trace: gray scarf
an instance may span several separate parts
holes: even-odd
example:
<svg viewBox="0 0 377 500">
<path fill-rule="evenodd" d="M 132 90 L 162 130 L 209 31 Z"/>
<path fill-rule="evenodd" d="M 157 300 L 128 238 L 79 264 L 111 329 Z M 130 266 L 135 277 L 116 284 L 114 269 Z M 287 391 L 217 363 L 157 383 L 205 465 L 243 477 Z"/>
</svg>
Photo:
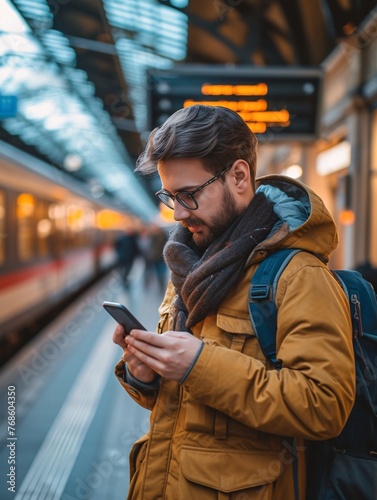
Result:
<svg viewBox="0 0 377 500">
<path fill-rule="evenodd" d="M 177 331 L 186 331 L 209 315 L 215 313 L 231 289 L 242 277 L 247 259 L 254 248 L 265 239 L 278 219 L 273 210 L 273 203 L 268 200 L 263 193 L 258 193 L 253 199 L 249 206 L 221 236 L 211 243 L 202 256 L 192 239 L 192 234 L 180 224 L 175 227 L 164 249 L 164 258 L 171 271 L 171 279 L 177 294 L 173 302 L 172 314 L 174 319 L 173 329 Z"/>
</svg>

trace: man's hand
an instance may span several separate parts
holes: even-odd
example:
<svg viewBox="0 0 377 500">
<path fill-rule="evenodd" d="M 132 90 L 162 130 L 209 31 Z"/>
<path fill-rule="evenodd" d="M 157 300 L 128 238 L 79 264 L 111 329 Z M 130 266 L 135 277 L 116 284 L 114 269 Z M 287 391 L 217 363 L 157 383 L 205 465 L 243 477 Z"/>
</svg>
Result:
<svg viewBox="0 0 377 500">
<path fill-rule="evenodd" d="M 149 383 L 153 381 L 157 375 L 157 373 L 133 354 L 129 350 L 125 341 L 125 331 L 122 325 L 117 325 L 113 335 L 113 342 L 118 345 L 123 349 L 123 361 L 127 362 L 128 368 L 133 376 L 142 382 Z"/>
<path fill-rule="evenodd" d="M 172 380 L 180 381 L 188 371 L 197 355 L 201 345 L 201 341 L 187 332 L 180 332 L 168 331 L 161 335 L 151 332 L 134 329 L 124 340 L 128 348 L 128 352 L 137 358 L 141 364 L 148 367 L 165 378 Z M 135 377 L 139 378 L 135 372 Z"/>
</svg>

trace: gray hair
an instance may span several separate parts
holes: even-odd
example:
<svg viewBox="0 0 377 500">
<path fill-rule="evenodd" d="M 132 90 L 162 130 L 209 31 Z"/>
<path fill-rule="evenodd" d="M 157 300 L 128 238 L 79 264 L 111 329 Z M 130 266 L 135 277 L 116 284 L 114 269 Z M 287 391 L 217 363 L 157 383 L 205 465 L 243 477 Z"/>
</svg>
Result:
<svg viewBox="0 0 377 500">
<path fill-rule="evenodd" d="M 195 105 L 187 108 L 180 109 L 168 118 L 163 124 L 152 131 L 149 137 L 145 150 L 138 158 L 135 171 L 139 172 L 145 175 L 155 173 L 157 169 L 158 162 L 163 162 L 173 158 L 200 158 L 205 168 L 216 175 L 239 158 L 249 163 L 253 188 L 255 183 L 257 152 L 257 139 L 247 125 L 238 114 L 224 107 L 214 106 Z"/>
</svg>

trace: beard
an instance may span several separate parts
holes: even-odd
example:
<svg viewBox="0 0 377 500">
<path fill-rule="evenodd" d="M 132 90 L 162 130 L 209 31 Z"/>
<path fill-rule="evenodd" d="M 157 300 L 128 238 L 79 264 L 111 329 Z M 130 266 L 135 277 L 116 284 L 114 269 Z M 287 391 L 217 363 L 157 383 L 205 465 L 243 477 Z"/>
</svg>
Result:
<svg viewBox="0 0 377 500">
<path fill-rule="evenodd" d="M 197 233 L 193 233 L 192 237 L 193 241 L 199 250 L 203 252 L 209 247 L 211 243 L 219 237 L 224 231 L 230 227 L 243 211 L 242 209 L 237 208 L 235 200 L 233 196 L 225 184 L 223 194 L 223 198 L 220 203 L 221 208 L 217 214 L 210 217 L 207 222 L 204 223 L 201 219 L 194 216 L 184 220 L 180 223 L 185 227 L 195 226 L 199 224 L 207 227 L 209 231 Z"/>
</svg>

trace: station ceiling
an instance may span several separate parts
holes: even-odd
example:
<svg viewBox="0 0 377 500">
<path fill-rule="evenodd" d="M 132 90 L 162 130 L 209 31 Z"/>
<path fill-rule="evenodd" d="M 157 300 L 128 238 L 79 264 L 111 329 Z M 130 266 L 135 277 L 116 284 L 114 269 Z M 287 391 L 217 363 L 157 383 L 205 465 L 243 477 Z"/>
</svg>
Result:
<svg viewBox="0 0 377 500">
<path fill-rule="evenodd" d="M 376 4 L 373 0 L 190 0 L 187 6 L 177 10 L 187 16 L 187 50 L 181 52 L 181 58 L 170 57 L 173 62 L 182 63 L 255 65 L 284 65 L 311 66 L 320 64 L 339 39 L 351 34 Z M 66 35 L 76 53 L 78 67 L 86 71 L 106 109 L 109 113 L 132 158 L 136 159 L 142 147 L 139 131 L 134 119 L 132 92 L 132 82 L 127 87 L 128 75 L 122 64 L 123 55 L 116 50 L 116 45 L 123 36 L 131 40 L 137 40 L 137 33 L 143 33 L 143 23 L 149 8 L 148 3 L 173 7 L 187 2 L 169 1 L 150 2 L 141 0 L 117 0 L 112 3 L 129 7 L 124 13 L 125 18 L 132 12 L 135 16 L 134 31 L 120 19 L 117 26 L 112 26 L 106 7 L 109 2 L 98 0 L 71 0 L 58 8 L 54 20 L 54 27 Z M 143 64 L 142 56 L 135 51 L 132 56 L 139 67 Z M 151 44 L 145 48 L 157 58 L 158 50 Z M 164 55 L 168 59 L 170 55 L 168 50 Z M 158 32 L 158 21 L 156 20 L 156 32 Z M 153 67 L 153 56 L 149 64 Z M 144 46 L 141 39 L 140 47 Z M 167 60 L 165 67 L 170 65 Z"/>
<path fill-rule="evenodd" d="M 126 181 L 142 201 L 140 189 L 145 191 L 145 218 L 153 215 L 151 192 L 155 189 L 154 181 L 139 179 L 135 188 L 132 173 L 136 158 L 142 150 L 148 134 L 146 68 L 168 69 L 177 64 L 190 63 L 211 65 L 220 64 L 243 66 L 296 66 L 314 67 L 320 65 L 339 40 L 351 36 L 376 5 L 374 0 L 49 0 L 0 0 L 0 4 L 11 4 L 24 21 L 25 26 L 21 33 L 0 20 L 0 93 L 18 93 L 20 99 L 19 116 L 0 121 L 0 138 L 60 168 L 65 169 L 100 192 L 99 185 L 125 205 L 130 198 L 123 188 Z M 77 113 L 76 124 L 65 120 L 52 120 L 50 116 L 41 117 L 37 114 L 48 96 L 51 114 Z M 23 49 L 26 44 L 13 38 L 18 35 L 34 44 L 33 51 Z M 15 69 L 24 83 L 15 82 Z"/>
</svg>

